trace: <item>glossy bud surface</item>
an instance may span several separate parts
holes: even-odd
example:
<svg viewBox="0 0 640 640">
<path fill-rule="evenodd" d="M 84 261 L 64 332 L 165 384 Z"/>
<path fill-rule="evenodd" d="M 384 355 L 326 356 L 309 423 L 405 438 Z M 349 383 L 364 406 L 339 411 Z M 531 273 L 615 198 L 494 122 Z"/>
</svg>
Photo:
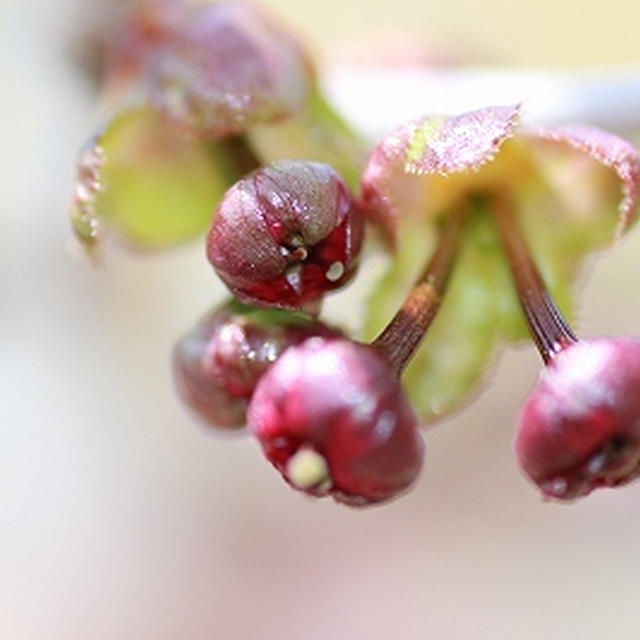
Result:
<svg viewBox="0 0 640 640">
<path fill-rule="evenodd" d="M 354 275 L 362 240 L 362 220 L 354 210 L 351 194 L 342 179 L 329 165 L 301 160 L 281 160 L 248 175 L 229 190 L 216 210 L 207 241 L 207 257 L 235 297 L 249 304 L 296 309 L 311 301 L 319 299 L 324 293 L 343 285 Z"/>
<path fill-rule="evenodd" d="M 520 463 L 525 471 L 545 496 L 561 500 L 569 500 L 588 494 L 596 488 L 617 486 L 633 480 L 640 472 L 640 341 L 632 338 L 599 339 L 579 341 L 558 354 L 543 371 L 524 407 L 515 446 Z"/>
<path fill-rule="evenodd" d="M 199 417 L 212 426 L 226 428 L 236 428 L 244 426 L 246 421 L 246 409 L 258 380 L 288 346 L 299 343 L 313 335 L 335 335 L 339 333 L 318 322 L 314 322 L 297 315 L 281 312 L 254 310 L 234 302 L 206 314 L 176 345 L 173 354 L 174 380 L 180 397 Z"/>
<path fill-rule="evenodd" d="M 369 347 L 343 339 L 311 338 L 298 346 L 288 349 L 258 384 L 248 411 L 248 426 L 261 445 L 268 459 L 292 486 L 313 496 L 332 495 L 337 501 L 357 506 L 390 500 L 407 489 L 416 479 L 422 466 L 424 446 L 415 416 L 397 379 L 392 375 L 386 362 Z"/>
</svg>

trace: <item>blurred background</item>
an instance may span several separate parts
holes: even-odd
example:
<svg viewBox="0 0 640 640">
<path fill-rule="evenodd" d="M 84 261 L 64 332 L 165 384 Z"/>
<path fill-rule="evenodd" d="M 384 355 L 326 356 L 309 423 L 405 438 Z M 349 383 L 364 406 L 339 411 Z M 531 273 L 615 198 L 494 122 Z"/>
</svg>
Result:
<svg viewBox="0 0 640 640">
<path fill-rule="evenodd" d="M 105 268 L 93 269 L 72 247 L 66 216 L 76 151 L 92 128 L 95 95 L 68 57 L 71 35 L 82 27 L 90 4 L 77 0 L 0 0 L 0 637 L 10 640 L 221 639 L 336 640 L 550 638 L 593 640 L 636 637 L 640 621 L 640 486 L 597 494 L 571 507 L 543 503 L 517 470 L 510 446 L 518 408 L 540 368 L 532 347 L 509 350 L 499 361 L 489 387 L 470 407 L 427 433 L 427 462 L 420 483 L 409 495 L 383 508 L 355 511 L 294 495 L 262 459 L 256 446 L 243 438 L 214 438 L 193 423 L 174 397 L 168 366 L 170 345 L 223 293 L 205 261 L 200 243 L 161 255 L 136 256 L 109 251 Z M 635 0 L 508 2 L 504 0 L 430 2 L 377 0 L 361 2 L 271 0 L 265 3 L 301 30 L 328 64 L 363 53 L 353 42 L 372 32 L 402 30 L 453 51 L 471 51 L 482 61 L 565 68 L 639 66 L 640 7 Z M 582 334 L 640 334 L 639 231 L 588 269 L 580 290 Z M 342 294 L 330 304 L 336 309 L 349 299 Z"/>
</svg>

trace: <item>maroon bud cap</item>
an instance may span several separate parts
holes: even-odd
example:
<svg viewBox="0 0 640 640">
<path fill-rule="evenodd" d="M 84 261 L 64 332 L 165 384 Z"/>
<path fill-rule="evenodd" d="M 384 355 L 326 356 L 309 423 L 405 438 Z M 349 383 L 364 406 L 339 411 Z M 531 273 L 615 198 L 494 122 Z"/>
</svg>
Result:
<svg viewBox="0 0 640 640">
<path fill-rule="evenodd" d="M 295 113 L 304 103 L 313 80 L 313 73 L 307 57 L 298 42 L 256 5 L 237 3 L 217 3 L 193 8 L 186 22 L 175 34 L 150 77 L 154 101 L 158 108 L 179 125 L 199 135 L 214 138 L 241 133 L 251 126 L 279 119 Z"/>
<path fill-rule="evenodd" d="M 524 470 L 545 496 L 561 500 L 569 500 L 586 495 L 596 488 L 622 485 L 634 479 L 640 472 L 640 340 L 628 338 L 602 338 L 577 342 L 559 353 L 542 372 L 539 380 L 524 407 L 515 446 L 517 455 Z"/>
<path fill-rule="evenodd" d="M 250 304 L 295 309 L 321 297 L 324 293 L 343 285 L 354 275 L 362 240 L 363 224 L 359 215 L 355 212 L 351 195 L 346 185 L 336 172 L 326 164 L 297 160 L 281 160 L 251 174 L 234 185 L 227 193 L 218 207 L 207 240 L 207 257 L 235 297 Z"/>
<path fill-rule="evenodd" d="M 331 329 L 320 323 L 311 321 L 301 316 L 284 312 L 253 310 L 237 303 L 231 303 L 204 316 L 195 327 L 179 340 L 173 351 L 173 368 L 176 387 L 183 401 L 197 413 L 204 421 L 215 427 L 231 428 L 242 427 L 246 422 L 246 409 L 258 380 L 288 346 L 299 343 L 314 335 L 339 335 L 339 331 Z"/>
<path fill-rule="evenodd" d="M 344 339 L 311 338 L 298 346 L 287 349 L 275 365 L 260 380 L 248 409 L 248 426 L 261 444 L 267 458 L 293 487 L 313 496 L 332 495 L 337 501 L 356 506 L 388 501 L 404 491 L 416 480 L 422 466 L 424 446 L 416 418 L 399 383 L 384 360 L 370 347 Z"/>
</svg>

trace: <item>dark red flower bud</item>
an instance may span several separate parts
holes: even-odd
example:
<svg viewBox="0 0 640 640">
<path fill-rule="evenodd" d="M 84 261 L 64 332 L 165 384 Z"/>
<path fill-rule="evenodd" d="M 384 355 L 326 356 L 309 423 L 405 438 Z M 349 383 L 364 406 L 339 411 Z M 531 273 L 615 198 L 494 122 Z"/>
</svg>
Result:
<svg viewBox="0 0 640 640">
<path fill-rule="evenodd" d="M 417 478 L 422 465 L 424 447 L 416 419 L 399 383 L 386 361 L 370 347 L 344 339 L 311 338 L 298 346 L 289 348 L 258 383 L 248 411 L 248 426 L 261 444 L 266 456 L 292 486 L 312 496 L 332 495 L 337 501 L 357 506 L 390 500 L 408 488 Z"/>
<path fill-rule="evenodd" d="M 344 182 L 332 168 L 325 164 L 298 160 L 282 160 L 248 175 L 229 190 L 218 207 L 207 240 L 207 255 L 218 274 L 237 298 L 250 304 L 295 309 L 321 297 L 325 292 L 343 285 L 354 275 L 362 239 L 363 228 L 361 219 L 354 209 L 352 197 Z"/>
<path fill-rule="evenodd" d="M 244 132 L 249 126 L 283 118 L 297 111 L 304 103 L 314 77 L 309 62 L 297 41 L 256 5 L 237 3 L 215 3 L 194 8 L 183 26 L 176 31 L 150 78 L 156 105 L 173 121 L 199 135 L 216 138 Z"/>
<path fill-rule="evenodd" d="M 562 500 L 568 500 L 583 496 L 600 487 L 611 487 L 627 483 L 640 474 L 640 340 L 628 338 L 600 338 L 577 342 L 567 347 L 553 358 L 541 374 L 538 382 L 524 407 L 515 446 L 520 463 L 527 474 L 546 496 Z"/>
<path fill-rule="evenodd" d="M 179 340 L 174 349 L 173 356 L 174 377 L 177 389 L 183 401 L 208 423 L 216 427 L 236 428 L 244 426 L 246 419 L 246 409 L 258 380 L 288 346 L 299 343 L 314 335 L 339 335 L 338 331 L 299 315 L 278 311 L 253 310 L 238 303 L 231 303 L 210 312 L 201 319 L 196 326 Z"/>
</svg>

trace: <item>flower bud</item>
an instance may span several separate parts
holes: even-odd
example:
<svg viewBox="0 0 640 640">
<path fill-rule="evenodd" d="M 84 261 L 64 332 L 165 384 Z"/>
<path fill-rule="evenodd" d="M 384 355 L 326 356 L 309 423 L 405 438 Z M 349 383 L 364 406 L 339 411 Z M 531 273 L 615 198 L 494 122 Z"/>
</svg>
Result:
<svg viewBox="0 0 640 640">
<path fill-rule="evenodd" d="M 207 313 L 176 345 L 173 354 L 173 366 L 175 383 L 181 399 L 206 422 L 215 427 L 235 428 L 244 426 L 246 419 L 246 409 L 258 380 L 288 346 L 299 343 L 314 335 L 339 335 L 338 331 L 330 329 L 321 323 L 311 321 L 299 315 L 278 311 L 263 311 L 253 310 L 238 303 L 231 303 Z"/>
<path fill-rule="evenodd" d="M 256 5 L 236 3 L 217 3 L 193 8 L 189 18 L 166 48 L 150 78 L 154 102 L 159 109 L 178 124 L 199 135 L 215 138 L 241 133 L 252 125 L 276 120 L 292 114 L 303 105 L 313 78 L 310 65 L 298 42 Z"/>
<path fill-rule="evenodd" d="M 388 501 L 404 491 L 415 481 L 421 469 L 424 447 L 416 419 L 398 381 L 391 372 L 385 360 L 370 347 L 341 338 L 311 338 L 300 345 L 287 349 L 275 365 L 260 380 L 248 409 L 248 426 L 261 445 L 267 458 L 293 487 L 313 496 L 332 495 L 337 501 L 356 506 Z"/>
<path fill-rule="evenodd" d="M 640 472 L 640 341 L 632 338 L 601 338 L 576 342 L 558 354 L 543 371 L 523 410 L 515 447 L 522 468 L 545 496 L 561 500 L 569 500 L 586 495 L 596 488 L 617 486 L 633 480 Z"/>
<path fill-rule="evenodd" d="M 226 194 L 216 211 L 207 242 L 207 254 L 209 260 L 235 297 L 250 304 L 295 309 L 321 297 L 325 292 L 342 286 L 354 275 L 363 232 L 362 220 L 354 209 L 351 194 L 341 179 L 329 165 L 299 160 L 281 160 L 251 174 L 234 185 Z"/>
</svg>

